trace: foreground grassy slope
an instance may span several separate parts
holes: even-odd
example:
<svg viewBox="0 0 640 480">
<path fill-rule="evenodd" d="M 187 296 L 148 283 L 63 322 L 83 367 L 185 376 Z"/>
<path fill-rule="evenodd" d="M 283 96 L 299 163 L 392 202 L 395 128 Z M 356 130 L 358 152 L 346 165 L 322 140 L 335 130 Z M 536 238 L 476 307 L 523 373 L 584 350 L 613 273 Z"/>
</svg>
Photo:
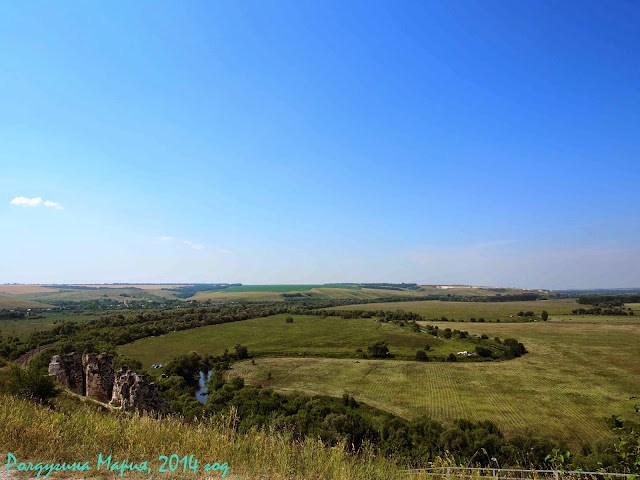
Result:
<svg viewBox="0 0 640 480">
<path fill-rule="evenodd" d="M 25 400 L 0 394 L 0 454 L 6 459 L 6 452 L 12 452 L 20 461 L 45 462 L 91 462 L 93 479 L 99 452 L 105 456 L 112 455 L 114 461 L 142 462 L 149 461 L 153 475 L 125 472 L 126 478 L 164 478 L 221 478 L 220 472 L 203 472 L 204 463 L 227 462 L 229 470 L 225 478 L 238 480 L 262 478 L 275 479 L 388 479 L 395 478 L 399 468 L 388 460 L 366 456 L 350 457 L 342 447 L 324 448 L 318 441 L 310 440 L 303 442 L 291 441 L 285 432 L 276 434 L 259 430 L 240 435 L 228 426 L 233 423 L 233 418 L 219 418 L 187 424 L 175 418 L 156 420 L 102 412 L 64 397 L 56 400 L 54 409 L 36 405 Z M 186 473 L 157 473 L 162 463 L 157 459 L 161 455 L 193 455 L 199 460 L 199 474 Z M 103 474 L 101 478 L 119 478 L 118 473 Z M 72 478 L 86 478 L 86 474 L 76 474 Z M 58 472 L 50 476 L 58 478 L 63 474 Z"/>
<path fill-rule="evenodd" d="M 464 324 L 468 332 L 505 338 L 514 337 L 524 342 L 530 353 L 520 358 L 504 362 L 476 363 L 427 363 L 373 360 L 283 358 L 261 359 L 255 365 L 245 362 L 234 365 L 231 374 L 244 377 L 251 384 L 269 385 L 283 392 L 298 391 L 339 396 L 346 392 L 363 402 L 408 418 L 426 414 L 440 420 L 451 420 L 462 417 L 493 420 L 508 434 L 527 428 L 532 428 L 558 440 L 565 440 L 578 448 L 582 441 L 590 441 L 608 433 L 604 420 L 614 414 L 632 418 L 634 401 L 628 399 L 640 392 L 640 323 L 558 321 L 532 323 Z M 452 327 L 454 323 L 436 323 L 441 328 Z M 273 380 L 267 381 L 268 372 L 272 372 Z"/>
<path fill-rule="evenodd" d="M 453 339 L 448 340 L 436 339 L 424 333 L 416 333 L 405 327 L 378 322 L 373 319 L 344 319 L 337 317 L 326 317 L 293 315 L 294 324 L 285 324 L 285 314 L 230 323 L 203 327 L 171 333 L 162 336 L 142 339 L 119 348 L 119 353 L 140 360 L 147 369 L 151 364 L 164 363 L 175 355 L 196 351 L 201 354 L 222 354 L 225 348 L 233 352 L 233 346 L 237 343 L 247 346 L 251 355 L 272 356 L 287 356 L 355 357 L 358 347 L 367 352 L 367 346 L 382 340 L 387 341 L 392 354 L 401 358 L 415 358 L 416 351 L 430 345 L 429 355 L 447 355 L 462 350 L 473 350 L 474 346 L 469 341 Z"/>
</svg>

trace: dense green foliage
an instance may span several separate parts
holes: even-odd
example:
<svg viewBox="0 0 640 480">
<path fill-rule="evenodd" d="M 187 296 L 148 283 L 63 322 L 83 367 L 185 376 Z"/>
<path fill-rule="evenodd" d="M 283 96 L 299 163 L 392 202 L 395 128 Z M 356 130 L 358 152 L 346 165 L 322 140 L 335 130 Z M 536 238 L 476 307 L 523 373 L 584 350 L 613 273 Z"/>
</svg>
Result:
<svg viewBox="0 0 640 480">
<path fill-rule="evenodd" d="M 601 306 L 599 305 L 588 309 L 580 308 L 572 310 L 572 314 L 585 315 L 596 315 L 619 316 L 632 316 L 635 314 L 631 308 L 626 308 L 622 306 Z"/>
<path fill-rule="evenodd" d="M 600 305 L 621 306 L 626 303 L 640 303 L 640 294 L 591 294 L 587 295 L 580 295 L 578 298 L 578 303 L 586 305 L 591 305 L 595 306 Z"/>
<path fill-rule="evenodd" d="M 54 397 L 59 393 L 53 377 L 43 374 L 43 372 L 36 368 L 29 368 L 23 369 L 17 366 L 12 365 L 3 377 L 2 381 L 4 389 L 10 393 L 15 395 L 19 395 L 38 402 L 44 402 Z"/>
</svg>

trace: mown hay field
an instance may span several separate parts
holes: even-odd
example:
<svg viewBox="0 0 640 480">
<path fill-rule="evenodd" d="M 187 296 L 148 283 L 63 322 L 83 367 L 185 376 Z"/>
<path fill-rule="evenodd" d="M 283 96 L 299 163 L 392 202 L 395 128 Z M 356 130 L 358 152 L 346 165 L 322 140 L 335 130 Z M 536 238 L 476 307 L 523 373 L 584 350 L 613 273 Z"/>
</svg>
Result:
<svg viewBox="0 0 640 480">
<path fill-rule="evenodd" d="M 461 418 L 494 420 L 508 435 L 529 428 L 576 447 L 609 433 L 605 420 L 614 414 L 629 418 L 634 416 L 632 396 L 640 394 L 640 323 L 616 321 L 616 317 L 609 317 L 609 321 L 589 322 L 552 320 L 548 322 L 510 323 L 467 323 L 463 326 L 470 332 L 503 338 L 513 337 L 523 341 L 530 353 L 510 361 L 482 363 L 427 363 L 379 360 L 295 358 L 266 358 L 257 360 L 255 366 L 248 361 L 235 364 L 229 375 L 244 377 L 248 383 L 268 386 L 284 392 L 298 391 L 339 396 L 348 392 L 358 400 L 407 418 L 426 414 L 442 421 Z M 441 328 L 452 327 L 452 322 L 434 323 Z M 273 378 L 267 381 L 269 371 Z"/>
</svg>

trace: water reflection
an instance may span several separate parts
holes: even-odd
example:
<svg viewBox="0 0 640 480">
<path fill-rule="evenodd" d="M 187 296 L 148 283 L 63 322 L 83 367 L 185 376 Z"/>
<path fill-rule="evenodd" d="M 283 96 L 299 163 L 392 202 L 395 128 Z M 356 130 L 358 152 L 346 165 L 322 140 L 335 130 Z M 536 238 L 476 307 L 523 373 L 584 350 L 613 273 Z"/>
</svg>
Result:
<svg viewBox="0 0 640 480">
<path fill-rule="evenodd" d="M 205 385 L 209 380 L 211 376 L 212 371 L 211 370 L 206 373 L 201 371 L 199 375 L 199 388 L 196 394 L 196 399 L 202 403 L 206 403 L 208 396 L 208 389 Z"/>
</svg>

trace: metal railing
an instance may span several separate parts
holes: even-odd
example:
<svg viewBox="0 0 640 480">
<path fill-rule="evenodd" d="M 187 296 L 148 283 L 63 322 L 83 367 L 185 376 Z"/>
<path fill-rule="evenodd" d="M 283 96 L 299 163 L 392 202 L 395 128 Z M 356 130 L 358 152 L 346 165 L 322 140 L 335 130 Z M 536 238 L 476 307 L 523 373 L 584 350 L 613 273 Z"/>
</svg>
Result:
<svg viewBox="0 0 640 480">
<path fill-rule="evenodd" d="M 469 480 L 473 479 L 494 480 L 559 480 L 562 478 L 570 478 L 578 480 L 625 480 L 640 479 L 640 475 L 636 474 L 578 471 L 545 470 L 525 469 L 509 469 L 486 467 L 452 467 L 443 466 L 439 467 L 433 467 L 403 470 L 399 473 L 403 476 L 408 476 L 418 478 L 427 478 L 462 479 Z"/>
</svg>

